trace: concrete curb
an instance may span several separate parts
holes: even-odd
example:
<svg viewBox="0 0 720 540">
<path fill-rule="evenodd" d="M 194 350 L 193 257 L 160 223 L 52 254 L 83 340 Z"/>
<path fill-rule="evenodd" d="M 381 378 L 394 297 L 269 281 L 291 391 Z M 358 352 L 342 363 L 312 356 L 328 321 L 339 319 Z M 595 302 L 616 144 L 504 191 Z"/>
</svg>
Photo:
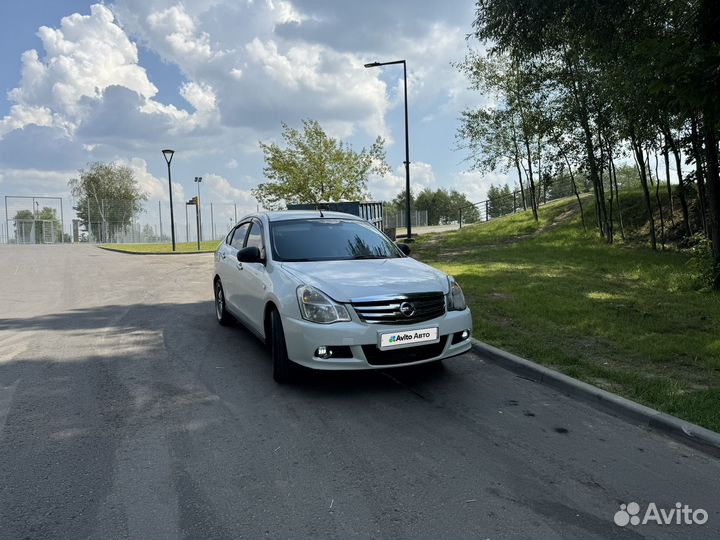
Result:
<svg viewBox="0 0 720 540">
<path fill-rule="evenodd" d="M 504 368 L 532 381 L 546 385 L 574 398 L 600 408 L 614 415 L 664 433 L 677 440 L 716 454 L 720 454 L 720 434 L 715 432 L 637 403 L 563 374 L 472 338 L 472 350 L 481 356 Z"/>
<path fill-rule="evenodd" d="M 98 245 L 97 248 L 108 251 L 125 254 L 132 255 L 194 255 L 199 254 L 214 253 L 216 250 L 205 250 L 185 252 L 139 252 L 129 251 L 118 249 L 106 247 Z"/>
</svg>

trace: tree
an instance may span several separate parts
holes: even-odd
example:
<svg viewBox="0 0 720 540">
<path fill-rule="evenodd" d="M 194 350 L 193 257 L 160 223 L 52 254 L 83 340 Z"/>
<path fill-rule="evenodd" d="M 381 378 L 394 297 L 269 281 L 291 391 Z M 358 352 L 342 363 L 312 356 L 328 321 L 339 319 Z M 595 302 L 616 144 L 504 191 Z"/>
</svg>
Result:
<svg viewBox="0 0 720 540">
<path fill-rule="evenodd" d="M 615 214 L 623 227 L 615 162 L 630 155 L 635 161 L 646 208 L 651 244 L 656 247 L 655 219 L 659 217 L 661 242 L 664 226 L 659 173 L 655 166 L 655 185 L 648 155 L 663 153 L 668 195 L 680 202 L 685 237 L 692 235 L 689 198 L 696 196 L 702 231 L 710 238 L 715 267 L 714 287 L 720 290 L 720 115 L 718 55 L 720 48 L 720 3 L 716 0 L 633 0 L 594 2 L 571 0 L 550 0 L 539 2 L 524 0 L 477 0 L 473 35 L 490 47 L 489 60 L 498 59 L 513 69 L 498 72 L 512 74 L 513 85 L 494 84 L 503 77 L 487 78 L 488 70 L 473 62 L 465 72 L 499 90 L 498 103 L 517 114 L 517 132 L 533 197 L 533 165 L 540 163 L 548 136 L 559 151 L 553 167 L 556 171 L 567 170 L 577 196 L 576 172 L 584 173 L 592 186 L 596 222 L 599 234 L 612 244 Z M 542 197 L 547 196 L 546 170 L 538 170 Z M 676 188 L 670 184 L 670 153 L 674 159 L 677 178 Z M 681 170 L 681 154 L 695 171 L 685 176 Z M 529 150 L 537 142 L 537 153 Z"/>
<path fill-rule="evenodd" d="M 415 205 L 415 210 L 427 211 L 428 217 L 428 225 L 436 225 L 440 224 L 441 220 L 448 218 L 453 211 L 449 194 L 446 190 L 441 188 L 435 191 L 426 188 L 417 195 Z"/>
<path fill-rule="evenodd" d="M 389 202 L 385 204 L 385 211 L 389 214 L 395 214 L 404 215 L 406 208 L 406 202 L 407 196 L 406 190 L 402 190 L 398 195 Z M 415 205 L 415 198 L 411 191 L 410 197 L 410 201 L 411 207 Z"/>
<path fill-rule="evenodd" d="M 44 207 L 35 215 L 30 209 L 19 210 L 14 217 L 16 239 L 29 242 L 34 230 L 34 243 L 43 243 L 49 239 L 58 242 L 64 241 L 66 238 L 62 229 L 62 224 L 54 208 Z M 44 225 L 40 222 L 51 223 L 54 237 L 46 237 L 44 233 L 50 229 L 44 229 Z"/>
<path fill-rule="evenodd" d="M 460 209 L 462 209 L 462 215 L 463 223 L 471 223 L 479 220 L 479 213 L 476 207 L 469 201 L 465 195 L 455 190 L 448 190 L 441 188 L 434 190 L 426 188 L 415 198 L 414 209 L 421 211 L 426 211 L 428 215 L 428 225 L 437 225 L 451 222 L 458 221 L 460 216 Z"/>
<path fill-rule="evenodd" d="M 89 234 L 102 241 L 106 241 L 128 228 L 136 216 L 143 211 L 142 202 L 148 198 L 140 189 L 131 168 L 121 164 L 96 162 L 89 165 L 88 169 L 79 169 L 79 177 L 71 179 L 68 183 L 72 194 L 76 201 L 74 208 L 79 218 Z"/>
<path fill-rule="evenodd" d="M 488 201 L 488 210 L 489 218 L 493 218 L 498 217 L 512 213 L 515 205 L 513 193 L 507 184 L 501 187 L 495 187 L 492 183 L 487 193 Z"/>
<path fill-rule="evenodd" d="M 328 136 L 317 121 L 304 119 L 302 132 L 282 123 L 282 133 L 285 149 L 274 143 L 268 144 L 259 142 L 265 161 L 264 173 L 269 182 L 259 184 L 253 191 L 254 197 L 266 208 L 275 209 L 289 203 L 314 203 L 361 199 L 365 197 L 368 177 L 372 174 L 385 175 L 389 170 L 385 157 L 383 138 L 378 137 L 370 148 L 355 152 L 351 146 Z"/>
<path fill-rule="evenodd" d="M 535 72 L 538 66 L 525 63 L 505 55 L 483 56 L 471 50 L 462 63 L 456 65 L 468 78 L 472 88 L 493 96 L 497 102 L 491 106 L 463 111 L 458 136 L 461 148 L 468 150 L 472 168 L 484 172 L 498 171 L 506 172 L 513 166 L 518 174 L 523 208 L 530 202 L 534 217 L 537 221 L 538 194 L 532 164 L 536 164 L 535 174 L 540 178 L 540 166 L 543 141 L 547 127 L 543 117 L 546 99 L 539 85 Z M 528 184 L 527 194 L 523 181 L 523 171 Z"/>
<path fill-rule="evenodd" d="M 455 190 L 451 190 L 449 194 L 450 204 L 450 215 L 445 216 L 445 221 L 451 222 L 460 219 L 460 209 L 462 209 L 462 219 L 463 223 L 473 223 L 479 220 L 480 215 L 477 206 L 474 206 L 470 200 L 463 194 Z"/>
</svg>

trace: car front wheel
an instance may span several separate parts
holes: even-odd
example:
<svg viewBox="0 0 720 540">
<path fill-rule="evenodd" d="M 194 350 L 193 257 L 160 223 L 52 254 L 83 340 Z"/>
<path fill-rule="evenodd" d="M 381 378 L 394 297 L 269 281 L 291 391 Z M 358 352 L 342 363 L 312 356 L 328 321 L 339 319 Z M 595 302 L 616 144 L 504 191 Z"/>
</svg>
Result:
<svg viewBox="0 0 720 540">
<path fill-rule="evenodd" d="M 276 382 L 280 384 L 290 383 L 296 372 L 296 366 L 288 357 L 287 348 L 281 318 L 279 312 L 273 310 L 271 314 L 271 349 L 273 364 L 273 377 Z"/>
<path fill-rule="evenodd" d="M 232 317 L 227 310 L 224 292 L 220 279 L 216 279 L 214 288 L 216 317 L 220 325 L 227 326 L 232 324 Z"/>
</svg>

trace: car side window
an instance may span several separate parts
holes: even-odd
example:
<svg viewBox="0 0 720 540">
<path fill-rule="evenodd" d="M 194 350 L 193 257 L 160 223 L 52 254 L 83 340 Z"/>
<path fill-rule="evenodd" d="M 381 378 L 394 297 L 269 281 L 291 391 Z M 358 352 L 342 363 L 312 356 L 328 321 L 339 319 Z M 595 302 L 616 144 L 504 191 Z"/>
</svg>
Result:
<svg viewBox="0 0 720 540">
<path fill-rule="evenodd" d="M 258 248 L 262 254 L 264 253 L 263 248 L 264 248 L 262 238 L 262 230 L 260 225 L 258 222 L 254 221 L 250 230 L 250 232 L 247 238 L 246 247 L 254 246 Z"/>
<path fill-rule="evenodd" d="M 234 248 L 238 250 L 242 249 L 245 239 L 250 223 L 244 223 L 235 228 L 230 245 Z"/>
</svg>

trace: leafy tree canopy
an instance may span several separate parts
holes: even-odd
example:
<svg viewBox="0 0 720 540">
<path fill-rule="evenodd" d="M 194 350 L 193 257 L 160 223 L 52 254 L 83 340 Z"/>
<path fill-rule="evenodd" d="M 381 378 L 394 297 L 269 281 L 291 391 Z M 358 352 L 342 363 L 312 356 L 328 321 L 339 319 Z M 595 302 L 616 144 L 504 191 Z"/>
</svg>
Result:
<svg viewBox="0 0 720 540">
<path fill-rule="evenodd" d="M 435 190 L 426 187 L 416 197 L 412 197 L 411 203 L 414 209 L 420 211 L 428 211 L 428 225 L 436 225 L 458 220 L 460 208 L 463 208 L 463 223 L 470 223 L 476 221 L 479 217 L 479 213 L 465 195 L 455 190 L 447 190 L 442 188 Z M 405 191 L 401 191 L 386 207 L 403 214 L 405 210 Z"/>
<path fill-rule="evenodd" d="M 383 176 L 389 169 L 385 159 L 384 140 L 379 136 L 371 147 L 357 152 L 348 144 L 328 136 L 318 122 L 313 120 L 303 120 L 302 132 L 282 123 L 282 138 L 285 144 L 283 149 L 275 143 L 268 144 L 259 142 L 265 161 L 264 173 L 268 181 L 260 184 L 252 193 L 264 207 L 271 209 L 279 208 L 288 203 L 313 203 L 346 200 L 361 200 L 365 198 L 368 178 L 373 173 Z"/>
<path fill-rule="evenodd" d="M 133 218 L 143 211 L 142 202 L 147 199 L 147 195 L 141 191 L 132 169 L 122 164 L 94 162 L 88 168 L 79 170 L 79 176 L 67 182 L 76 201 L 75 210 L 84 227 L 98 238 L 112 237 L 114 233 L 129 226 Z"/>
</svg>

